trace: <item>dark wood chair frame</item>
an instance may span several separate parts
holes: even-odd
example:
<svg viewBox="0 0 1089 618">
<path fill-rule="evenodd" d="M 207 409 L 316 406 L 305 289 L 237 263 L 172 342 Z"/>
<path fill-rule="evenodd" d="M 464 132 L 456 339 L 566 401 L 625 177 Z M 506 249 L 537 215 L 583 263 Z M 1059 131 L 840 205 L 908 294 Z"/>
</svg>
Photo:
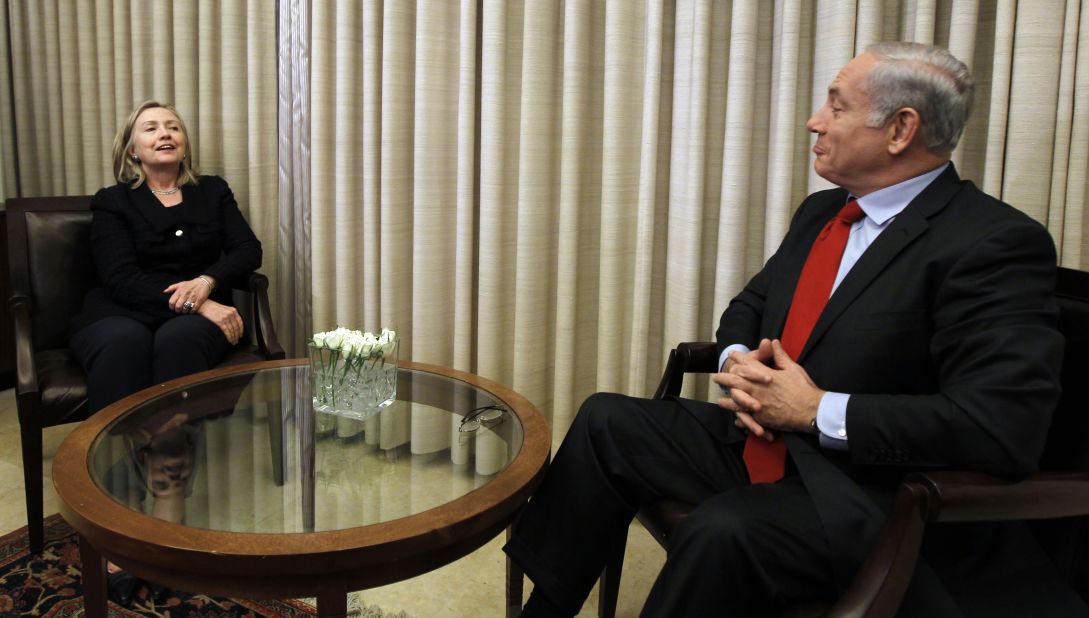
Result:
<svg viewBox="0 0 1089 618">
<path fill-rule="evenodd" d="M 46 427 L 82 420 L 87 417 L 85 377 L 67 352 L 67 342 L 59 344 L 55 335 L 47 342 L 38 330 L 57 330 L 58 325 L 42 326 L 40 320 L 71 319 L 79 311 L 84 293 L 97 283 L 89 248 L 90 207 L 91 196 L 11 198 L 6 203 L 12 295 L 8 301 L 13 318 L 16 367 L 16 398 L 19 419 L 30 549 L 39 552 L 44 543 L 43 510 L 42 430 Z M 264 360 L 284 359 L 285 353 L 277 339 L 268 296 L 268 278 L 259 273 L 251 273 L 240 281 L 228 282 L 234 289 L 235 303 L 244 319 L 247 334 L 219 366 Z M 42 253 L 67 251 L 72 253 L 65 261 L 67 268 L 51 268 L 35 262 Z M 52 220 L 67 228 L 48 241 L 35 238 L 36 230 L 50 227 Z M 64 402 L 51 401 L 48 394 L 54 378 L 64 380 Z M 38 296 L 46 286 L 54 288 L 60 285 L 67 286 L 61 298 L 42 299 Z M 47 366 L 42 365 L 43 353 L 51 359 Z"/>
<path fill-rule="evenodd" d="M 1089 365 L 1089 273 L 1060 267 L 1055 291 L 1060 308 L 1060 328 L 1067 340 L 1063 373 L 1063 399 L 1053 419 L 1039 473 L 1017 482 L 971 471 L 945 471 L 909 474 L 899 488 L 892 512 L 847 591 L 830 607 L 811 605 L 789 608 L 786 614 L 844 617 L 875 617 L 895 615 L 911 580 L 927 523 L 1035 520 L 1037 535 L 1078 594 L 1089 600 L 1089 499 L 1089 391 L 1086 369 Z M 713 373 L 718 371 L 718 352 L 714 342 L 685 342 L 670 352 L 655 398 L 679 395 L 685 373 Z M 638 512 L 638 519 L 663 547 L 675 526 L 694 506 L 669 499 L 646 506 Z M 622 544 L 606 564 L 599 587 L 599 617 L 614 617 L 624 552 Z"/>
</svg>

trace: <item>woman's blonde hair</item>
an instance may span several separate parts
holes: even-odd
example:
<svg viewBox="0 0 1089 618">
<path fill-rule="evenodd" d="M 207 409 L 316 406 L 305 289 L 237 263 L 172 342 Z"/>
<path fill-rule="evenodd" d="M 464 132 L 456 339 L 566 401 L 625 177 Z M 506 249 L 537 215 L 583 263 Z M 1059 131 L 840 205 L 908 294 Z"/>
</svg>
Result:
<svg viewBox="0 0 1089 618">
<path fill-rule="evenodd" d="M 150 100 L 140 104 L 132 111 L 127 120 L 115 136 L 113 147 L 113 167 L 116 180 L 120 183 L 127 183 L 133 188 L 139 187 L 146 179 L 140 163 L 129 155 L 133 145 L 133 129 L 138 117 L 147 109 L 162 108 L 172 112 L 178 120 L 181 132 L 185 139 L 185 146 L 177 180 L 179 186 L 190 183 L 197 184 L 199 174 L 191 165 L 191 141 L 184 121 L 173 105 Z"/>
</svg>

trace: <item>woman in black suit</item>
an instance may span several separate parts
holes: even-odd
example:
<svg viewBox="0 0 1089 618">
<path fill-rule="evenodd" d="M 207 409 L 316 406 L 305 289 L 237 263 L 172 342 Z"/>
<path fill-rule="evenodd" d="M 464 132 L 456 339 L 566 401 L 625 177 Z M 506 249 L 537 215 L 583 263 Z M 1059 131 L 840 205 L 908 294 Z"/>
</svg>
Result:
<svg viewBox="0 0 1089 618">
<path fill-rule="evenodd" d="M 82 313 L 74 320 L 70 347 L 87 374 L 88 409 L 92 413 L 129 394 L 158 383 L 214 367 L 244 334 L 241 316 L 231 304 L 231 281 L 260 267 L 262 246 L 246 223 L 226 182 L 218 176 L 199 176 L 191 166 L 190 142 L 184 123 L 173 106 L 149 100 L 136 108 L 113 140 L 113 167 L 117 184 L 101 189 L 92 200 L 91 242 L 94 259 L 102 286 L 91 290 L 85 298 Z M 111 599 L 125 606 L 144 582 L 109 564 L 108 587 Z M 166 589 L 148 584 L 152 595 L 161 596 Z M 154 479 L 148 478 L 149 488 L 155 496 Z M 176 507 L 170 520 L 182 518 Z M 166 427 L 151 432 L 165 434 Z M 171 468 L 187 468 L 174 463 Z"/>
<path fill-rule="evenodd" d="M 241 317 L 231 303 L 230 281 L 260 267 L 262 255 L 261 245 L 244 219 L 226 182 L 218 176 L 198 176 L 191 166 L 190 143 L 184 122 L 172 106 L 149 100 L 136 107 L 114 139 L 113 164 L 117 184 L 101 189 L 92 200 L 91 244 L 102 286 L 87 293 L 82 311 L 73 324 L 71 348 L 88 376 L 88 411 L 93 412 L 125 396 L 154 384 L 214 367 L 244 333 Z"/>
</svg>

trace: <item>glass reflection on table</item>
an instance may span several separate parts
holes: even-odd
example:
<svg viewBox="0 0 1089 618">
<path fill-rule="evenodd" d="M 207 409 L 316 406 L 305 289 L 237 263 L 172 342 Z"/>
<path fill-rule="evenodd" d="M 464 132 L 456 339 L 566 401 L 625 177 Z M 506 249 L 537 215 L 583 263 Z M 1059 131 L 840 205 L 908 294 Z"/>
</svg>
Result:
<svg viewBox="0 0 1089 618">
<path fill-rule="evenodd" d="M 408 516 L 445 504 L 490 481 L 513 460 L 522 444 L 522 428 L 515 414 L 489 393 L 464 382 L 424 371 L 399 369 L 397 401 L 377 415 L 364 421 L 313 411 L 307 366 L 292 366 L 236 375 L 204 382 L 155 398 L 118 417 L 93 443 L 90 456 L 91 474 L 102 491 L 133 510 L 188 526 L 235 532 L 310 532 L 358 527 Z M 500 422 L 483 424 L 467 438 L 459 429 L 464 414 L 486 405 L 504 409 Z"/>
</svg>

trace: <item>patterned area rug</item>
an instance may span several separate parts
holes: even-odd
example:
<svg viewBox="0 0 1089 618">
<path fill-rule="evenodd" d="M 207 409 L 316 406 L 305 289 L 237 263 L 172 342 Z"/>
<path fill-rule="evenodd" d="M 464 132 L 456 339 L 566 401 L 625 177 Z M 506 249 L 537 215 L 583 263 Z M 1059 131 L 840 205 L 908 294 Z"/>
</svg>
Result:
<svg viewBox="0 0 1089 618">
<path fill-rule="evenodd" d="M 0 537 L 0 616 L 40 616 L 46 618 L 83 616 L 81 569 L 77 536 L 58 514 L 45 519 L 45 547 L 40 555 L 30 554 L 25 527 Z M 109 616 L 120 618 L 151 616 L 162 618 L 291 618 L 316 615 L 312 600 L 281 600 L 259 601 L 172 592 L 168 597 L 159 603 L 143 594 L 125 609 L 109 602 Z M 408 618 L 404 613 L 386 614 L 376 606 L 362 606 L 357 593 L 349 598 L 348 616 L 362 618 Z"/>
</svg>

